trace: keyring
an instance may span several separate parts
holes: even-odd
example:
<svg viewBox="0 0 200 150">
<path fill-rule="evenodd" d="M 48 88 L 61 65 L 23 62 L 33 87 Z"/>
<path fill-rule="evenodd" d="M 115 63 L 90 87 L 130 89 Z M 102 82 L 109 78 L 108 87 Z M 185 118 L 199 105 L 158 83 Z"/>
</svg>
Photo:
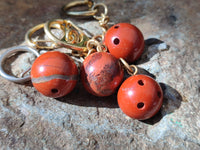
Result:
<svg viewBox="0 0 200 150">
<path fill-rule="evenodd" d="M 97 13 L 97 9 L 91 9 L 94 3 L 95 2 L 93 2 L 89 0 L 84 0 L 86 1 L 78 1 L 72 2 L 68 4 L 63 7 L 63 11 L 68 15 L 75 16 L 93 16 Z M 89 10 L 83 11 L 68 11 L 69 9 L 79 6 L 81 6 L 82 4 L 82 6 L 87 5 Z"/>
<path fill-rule="evenodd" d="M 16 46 L 18 47 L 13 47 L 9 49 L 1 55 L 0 60 L 0 75 L 6 79 L 13 82 L 18 83 L 23 83 L 29 81 L 31 79 L 30 75 L 28 75 L 24 77 L 21 78 L 15 77 L 6 73 L 3 68 L 4 62 L 6 59 L 14 53 L 24 51 L 30 52 L 34 54 L 38 57 L 41 55 L 37 52 L 38 51 L 30 47 L 24 46 Z"/>
<path fill-rule="evenodd" d="M 32 40 L 32 35 L 37 31 L 44 28 L 44 23 L 43 23 L 41 24 L 40 24 L 36 26 L 32 27 L 34 28 L 29 29 L 25 35 L 25 40 L 29 46 L 39 49 L 53 49 L 58 47 L 56 43 L 54 41 L 48 40 L 50 41 L 46 40 L 39 40 L 39 39 L 35 41 Z M 39 43 L 45 43 L 48 42 L 52 43 L 51 46 L 40 46 Z M 60 28 L 56 26 L 55 26 L 54 28 Z"/>
</svg>

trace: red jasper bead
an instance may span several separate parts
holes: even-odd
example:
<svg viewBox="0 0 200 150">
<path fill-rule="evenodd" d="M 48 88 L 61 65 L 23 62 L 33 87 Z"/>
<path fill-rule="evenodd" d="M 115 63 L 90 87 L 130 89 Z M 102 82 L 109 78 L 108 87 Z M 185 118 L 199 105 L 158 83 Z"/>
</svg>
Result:
<svg viewBox="0 0 200 150">
<path fill-rule="evenodd" d="M 47 52 L 38 57 L 34 62 L 31 69 L 31 77 L 33 85 L 39 92 L 46 96 L 56 98 L 61 97 L 67 94 L 73 90 L 76 84 L 77 80 L 78 70 L 76 65 L 71 58 L 67 55 L 63 53 L 56 51 L 52 52 Z"/>
<path fill-rule="evenodd" d="M 114 93 L 116 89 L 120 84 L 123 79 L 123 74 L 124 76 L 123 70 L 118 60 L 109 53 L 105 52 L 96 52 L 86 57 L 86 58 L 83 63 L 83 65 L 81 69 L 81 80 L 86 90 L 90 93 L 96 96 L 108 96 Z"/>
<path fill-rule="evenodd" d="M 148 76 L 144 75 L 136 75 L 130 77 L 123 82 L 118 92 L 117 99 L 118 97 L 118 104 L 122 111 L 127 115 L 132 118 L 134 118 L 140 120 L 144 120 L 150 118 L 156 114 L 159 110 L 161 107 L 163 100 L 163 93 L 161 88 L 159 84 L 152 78 Z"/>
<path fill-rule="evenodd" d="M 140 30 L 135 26 L 131 24 L 127 23 L 120 23 L 113 26 L 107 31 L 105 36 L 104 43 L 108 48 L 109 52 L 114 56 L 119 59 L 119 58 L 123 58 L 127 61 L 131 63 L 138 59 L 141 55 L 143 51 L 144 47 L 144 38 Z"/>
</svg>

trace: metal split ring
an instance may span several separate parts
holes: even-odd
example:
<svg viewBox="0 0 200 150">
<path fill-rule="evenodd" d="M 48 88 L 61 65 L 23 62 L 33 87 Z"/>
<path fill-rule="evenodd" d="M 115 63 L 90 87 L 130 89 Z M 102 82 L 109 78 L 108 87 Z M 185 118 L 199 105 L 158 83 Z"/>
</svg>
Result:
<svg viewBox="0 0 200 150">
<path fill-rule="evenodd" d="M 84 0 L 86 1 L 75 1 L 68 4 L 63 7 L 63 11 L 68 15 L 75 16 L 93 16 L 97 13 L 97 9 L 92 9 L 91 11 L 91 7 L 95 4 L 93 2 L 89 0 Z M 79 6 L 82 6 L 80 5 L 85 6 L 83 5 L 88 6 L 88 9 L 90 10 L 80 11 L 69 11 L 69 9 Z"/>
<path fill-rule="evenodd" d="M 3 68 L 4 62 L 8 57 L 17 52 L 25 51 L 30 52 L 36 55 L 36 57 L 38 57 L 41 55 L 37 52 L 38 51 L 30 47 L 24 46 L 16 46 L 18 47 L 13 47 L 9 49 L 1 55 L 0 60 L 0 75 L 6 79 L 13 82 L 18 83 L 23 83 L 29 81 L 31 79 L 30 75 L 20 78 L 10 75 L 5 72 Z"/>
<path fill-rule="evenodd" d="M 101 13 L 99 12 L 98 11 L 98 7 L 103 7 L 104 11 L 104 12 L 100 14 L 102 14 L 107 15 L 108 11 L 107 6 L 103 3 L 97 3 L 97 4 L 89 0 L 84 0 L 86 1 L 75 1 L 68 4 L 63 7 L 64 12 L 68 15 L 75 16 L 92 16 L 96 19 L 99 20 L 103 17 L 95 15 L 98 13 Z M 70 11 L 70 9 L 81 5 L 83 5 L 88 6 L 88 10 L 82 11 Z"/>
<path fill-rule="evenodd" d="M 48 49 L 46 50 L 58 48 L 58 46 L 55 42 L 51 40 L 47 40 L 43 39 L 44 40 L 38 39 L 35 41 L 32 39 L 32 35 L 39 30 L 43 29 L 44 27 L 44 23 L 37 25 L 27 31 L 25 35 L 25 40 L 29 46 L 34 47 L 32 48 L 43 49 Z M 51 43 L 51 46 L 42 46 L 38 44 L 40 43 L 49 43 L 47 42 Z M 54 26 L 54 28 L 59 28 L 58 26 Z"/>
</svg>

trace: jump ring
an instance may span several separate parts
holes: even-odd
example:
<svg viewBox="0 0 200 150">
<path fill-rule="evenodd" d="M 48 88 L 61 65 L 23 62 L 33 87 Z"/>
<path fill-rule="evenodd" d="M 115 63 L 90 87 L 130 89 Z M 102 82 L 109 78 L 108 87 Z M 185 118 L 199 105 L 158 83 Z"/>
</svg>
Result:
<svg viewBox="0 0 200 150">
<path fill-rule="evenodd" d="M 127 70 L 129 71 L 127 72 L 131 75 L 136 75 L 138 72 L 138 68 L 134 65 L 130 65 L 130 69 L 131 67 L 132 71 Z M 134 68 L 134 72 L 132 72 L 133 70 Z"/>
<path fill-rule="evenodd" d="M 16 46 L 18 47 L 13 47 L 8 50 L 1 55 L 0 60 L 0 75 L 6 79 L 13 82 L 18 83 L 23 83 L 30 80 L 31 79 L 30 75 L 26 76 L 21 78 L 15 77 L 6 73 L 3 68 L 4 61 L 10 56 L 14 53 L 22 51 L 25 51 L 30 52 L 34 54 L 38 57 L 41 55 L 37 52 L 38 51 L 30 47 L 24 46 Z"/>
<path fill-rule="evenodd" d="M 102 14 L 107 15 L 108 11 L 108 10 L 107 6 L 103 3 L 97 3 L 99 4 L 94 4 L 92 8 L 92 10 L 94 10 L 98 7 L 102 6 L 104 9 L 104 13 Z M 98 20 L 99 20 L 103 17 L 95 15 L 94 15 L 93 17 Z"/>
<path fill-rule="evenodd" d="M 122 58 L 120 58 L 120 60 L 126 69 L 128 73 L 128 74 L 132 75 L 136 75 L 138 71 L 138 68 L 134 65 L 130 65 Z M 133 69 L 134 69 L 134 70 L 133 71 Z"/>
</svg>

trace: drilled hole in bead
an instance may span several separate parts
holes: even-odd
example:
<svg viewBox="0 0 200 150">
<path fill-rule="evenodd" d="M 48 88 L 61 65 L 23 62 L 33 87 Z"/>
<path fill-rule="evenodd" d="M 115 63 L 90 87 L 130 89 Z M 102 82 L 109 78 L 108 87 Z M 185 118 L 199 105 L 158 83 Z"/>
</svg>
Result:
<svg viewBox="0 0 200 150">
<path fill-rule="evenodd" d="M 137 108 L 140 109 L 142 109 L 144 107 L 144 103 L 142 102 L 141 102 L 137 104 Z"/>
<path fill-rule="evenodd" d="M 115 38 L 113 42 L 114 42 L 115 45 L 118 45 L 120 42 L 121 41 L 117 38 Z"/>
<path fill-rule="evenodd" d="M 144 82 L 141 80 L 140 81 L 139 79 L 138 84 L 142 86 L 144 85 Z"/>
<path fill-rule="evenodd" d="M 161 97 L 161 92 L 159 91 L 158 90 L 157 94 L 160 99 Z"/>
<path fill-rule="evenodd" d="M 56 93 L 58 93 L 58 89 L 51 89 L 51 92 L 55 94 Z"/>
<path fill-rule="evenodd" d="M 118 26 L 113 27 L 116 29 L 117 29 L 120 27 Z"/>
</svg>

